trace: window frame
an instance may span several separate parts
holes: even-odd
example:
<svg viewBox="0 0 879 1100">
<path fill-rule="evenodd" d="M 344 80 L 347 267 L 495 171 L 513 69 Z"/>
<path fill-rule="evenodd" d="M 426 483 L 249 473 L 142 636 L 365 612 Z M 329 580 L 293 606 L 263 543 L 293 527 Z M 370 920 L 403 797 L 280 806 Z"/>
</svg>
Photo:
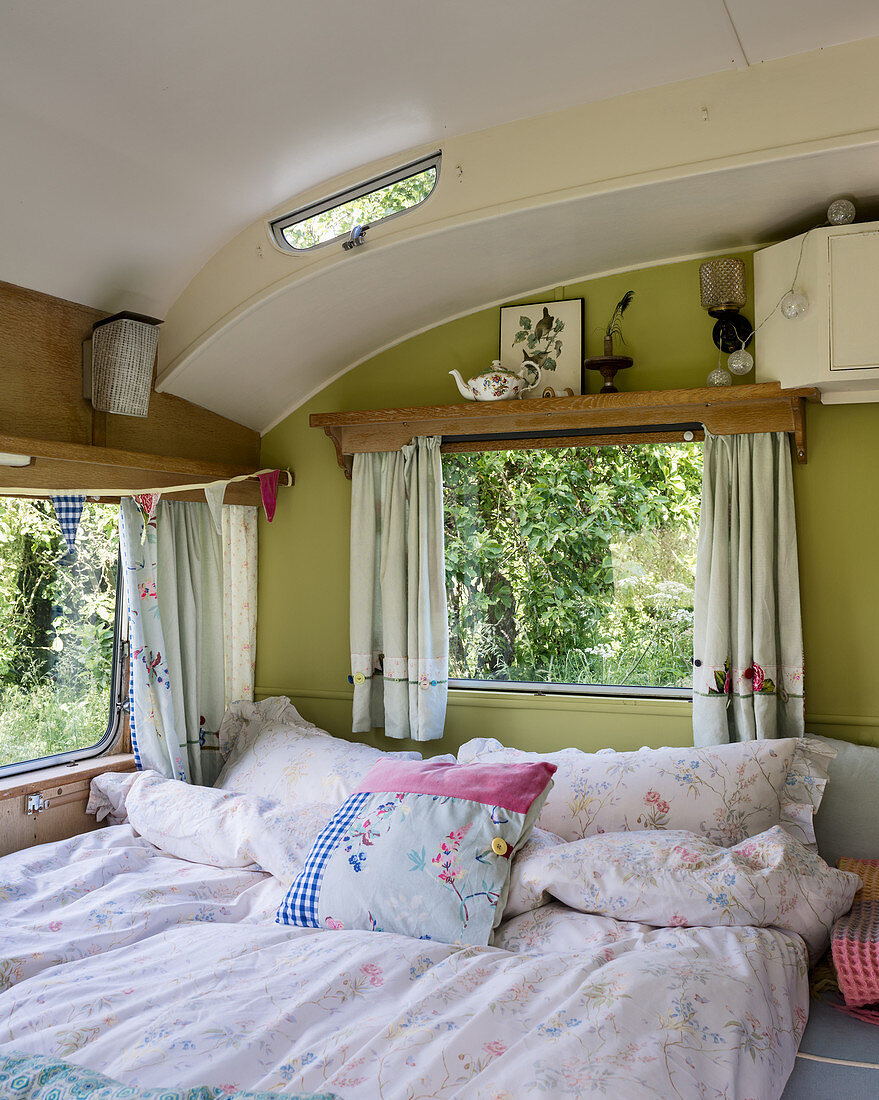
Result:
<svg viewBox="0 0 879 1100">
<path fill-rule="evenodd" d="M 433 168 L 436 172 L 433 188 L 423 199 L 411 206 L 384 216 L 370 223 L 370 230 L 378 225 L 411 212 L 429 200 L 435 192 L 440 179 L 442 151 L 438 150 L 434 153 L 407 163 L 399 167 L 281 216 L 268 220 L 267 229 L 274 244 L 286 254 L 305 255 L 313 252 L 317 249 L 342 241 L 350 235 L 346 232 L 305 248 L 296 248 L 289 243 L 284 236 L 285 229 L 335 208 Z"/>
<path fill-rule="evenodd" d="M 127 682 L 126 669 L 128 660 L 127 605 L 123 581 L 121 555 L 117 547 L 116 599 L 114 623 L 114 637 L 108 722 L 106 731 L 95 745 L 79 749 L 74 749 L 38 758 L 0 766 L 0 778 L 33 772 L 60 765 L 77 763 L 106 754 L 116 741 L 120 733 L 122 718 L 127 712 Z"/>
<path fill-rule="evenodd" d="M 465 679 L 448 677 L 447 689 L 479 694 L 502 693 L 535 696 L 553 695 L 586 698 L 658 700 L 693 702 L 693 688 L 656 686 L 546 683 L 527 681 Z M 688 439 L 683 434 L 678 439 L 675 433 L 679 430 L 689 433 L 695 429 L 701 430 L 701 425 L 669 425 L 666 430 L 667 440 L 641 439 L 637 436 L 648 429 L 628 428 L 631 436 L 623 441 L 599 443 L 600 435 L 591 434 L 589 441 L 575 441 L 569 432 L 563 431 L 556 434 L 568 436 L 561 446 L 572 447 L 637 445 L 645 446 L 676 442 L 702 444 L 704 436 Z M 560 445 L 554 442 L 542 447 L 532 441 L 526 446 L 515 446 L 515 436 L 504 436 L 511 444 L 507 449 L 511 451 L 540 449 L 555 450 Z M 462 438 L 462 446 L 453 448 L 455 453 L 473 453 L 486 448 L 468 447 Z M 451 441 L 451 437 L 444 437 L 444 442 Z M 607 429 L 607 435 L 614 429 Z M 550 439 L 553 433 L 547 432 Z"/>
</svg>

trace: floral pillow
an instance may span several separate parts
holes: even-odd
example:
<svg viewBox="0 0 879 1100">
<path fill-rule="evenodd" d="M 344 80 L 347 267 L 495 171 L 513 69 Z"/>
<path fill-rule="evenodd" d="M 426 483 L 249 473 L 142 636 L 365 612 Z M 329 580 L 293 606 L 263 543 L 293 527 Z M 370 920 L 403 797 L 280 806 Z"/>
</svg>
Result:
<svg viewBox="0 0 879 1100">
<path fill-rule="evenodd" d="M 384 752 L 369 746 L 335 737 L 305 721 L 287 699 L 277 697 L 257 703 L 235 703 L 228 709 L 220 730 L 221 752 L 226 752 L 226 762 L 215 784 L 217 788 L 274 800 L 291 809 L 309 803 L 328 803 L 336 805 L 347 797 L 359 781 L 377 761 L 387 757 L 409 760 L 421 760 L 421 754 L 413 751 Z"/>
<path fill-rule="evenodd" d="M 541 755 L 504 747 L 495 739 L 475 739 L 463 745 L 457 754 L 459 762 L 519 762 L 541 758 L 558 765 L 553 787 L 536 825 L 569 841 L 604 832 L 651 829 L 683 829 L 698 833 L 719 845 L 730 846 L 779 824 L 802 843 L 811 846 L 815 843 L 813 816 L 820 803 L 835 750 L 826 744 L 812 739 L 791 738 L 753 741 L 706 748 L 646 748 L 633 752 L 602 751 L 593 755 L 571 748 Z"/>
<path fill-rule="evenodd" d="M 526 842 L 518 851 L 512 861 L 509 890 L 503 915 L 505 919 L 531 911 L 541 907 L 550 901 L 550 896 L 529 872 L 532 862 L 531 857 L 566 842 L 561 838 L 535 826 Z"/>
<path fill-rule="evenodd" d="M 612 833 L 545 848 L 519 861 L 522 884 L 533 892 L 543 891 L 576 910 L 664 927 L 721 925 L 775 927 L 798 934 L 805 940 L 813 963 L 827 948 L 833 922 L 850 908 L 861 881 L 857 875 L 834 869 L 790 836 L 783 828 L 778 826 L 729 848 L 716 846 L 697 834 L 679 830 Z"/>
<path fill-rule="evenodd" d="M 463 765 L 433 760 L 415 763 L 383 760 L 374 766 L 320 834 L 277 914 L 278 923 L 318 928 L 384 931 L 457 944 L 488 944 L 504 910 L 508 890 L 511 858 L 524 844 L 552 782 L 553 765 L 541 762 L 511 765 L 479 764 Z"/>
</svg>

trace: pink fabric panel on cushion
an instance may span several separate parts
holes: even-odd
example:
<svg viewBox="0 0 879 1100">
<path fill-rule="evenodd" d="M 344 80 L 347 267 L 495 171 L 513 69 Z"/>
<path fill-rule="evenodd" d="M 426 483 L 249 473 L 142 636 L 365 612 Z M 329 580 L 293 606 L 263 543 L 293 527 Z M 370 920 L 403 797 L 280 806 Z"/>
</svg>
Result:
<svg viewBox="0 0 879 1100">
<path fill-rule="evenodd" d="M 524 764 L 461 764 L 438 761 L 415 761 L 381 760 L 372 767 L 352 793 L 415 793 L 461 798 L 493 806 L 498 806 L 516 813 L 527 813 L 532 803 L 543 791 L 557 768 L 554 764 L 542 762 Z"/>
</svg>

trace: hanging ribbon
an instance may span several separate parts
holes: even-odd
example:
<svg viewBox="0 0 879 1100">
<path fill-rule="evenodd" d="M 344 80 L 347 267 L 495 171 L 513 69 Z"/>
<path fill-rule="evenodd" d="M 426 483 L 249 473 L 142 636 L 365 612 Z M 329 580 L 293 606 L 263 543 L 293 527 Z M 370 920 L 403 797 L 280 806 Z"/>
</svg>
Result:
<svg viewBox="0 0 879 1100">
<path fill-rule="evenodd" d="M 260 473 L 259 478 L 262 501 L 268 523 L 272 523 L 276 508 L 278 485 L 280 470 L 277 469 Z"/>
<path fill-rule="evenodd" d="M 73 553 L 75 546 L 78 528 L 86 497 L 78 495 L 58 495 L 51 498 L 56 517 L 64 537 L 68 553 Z"/>
</svg>

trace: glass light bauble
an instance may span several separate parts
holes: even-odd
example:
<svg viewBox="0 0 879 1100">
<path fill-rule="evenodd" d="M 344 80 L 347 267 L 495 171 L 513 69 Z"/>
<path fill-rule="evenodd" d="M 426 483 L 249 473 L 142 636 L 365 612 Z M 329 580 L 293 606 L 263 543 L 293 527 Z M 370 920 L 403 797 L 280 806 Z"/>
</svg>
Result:
<svg viewBox="0 0 879 1100">
<path fill-rule="evenodd" d="M 842 225 L 851 223 L 854 219 L 856 214 L 856 209 L 853 203 L 847 199 L 840 198 L 833 201 L 828 208 L 827 213 L 827 221 L 832 225 Z"/>
<path fill-rule="evenodd" d="M 740 349 L 730 354 L 727 361 L 727 368 L 735 375 L 741 376 L 749 373 L 754 368 L 754 357 L 745 349 Z"/>
<path fill-rule="evenodd" d="M 709 374 L 707 380 L 707 385 L 711 387 L 722 386 L 728 386 L 732 385 L 732 375 L 724 368 L 718 367 Z"/>
<path fill-rule="evenodd" d="M 796 319 L 801 317 L 808 311 L 809 305 L 809 301 L 805 294 L 791 289 L 782 299 L 780 303 L 780 309 L 783 316 L 788 319 Z"/>
</svg>

